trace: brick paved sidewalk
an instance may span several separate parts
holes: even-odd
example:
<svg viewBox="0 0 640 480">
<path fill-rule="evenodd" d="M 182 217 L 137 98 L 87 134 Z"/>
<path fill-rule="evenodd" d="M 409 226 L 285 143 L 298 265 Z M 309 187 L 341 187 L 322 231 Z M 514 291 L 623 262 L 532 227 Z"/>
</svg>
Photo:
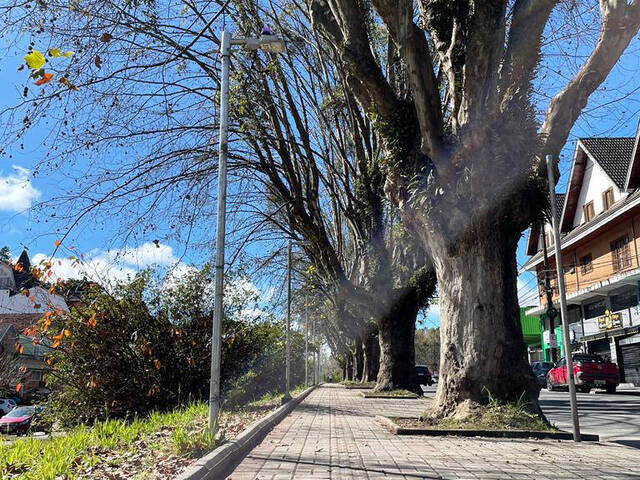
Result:
<svg viewBox="0 0 640 480">
<path fill-rule="evenodd" d="M 231 480 L 252 479 L 268 480 L 307 479 L 571 479 L 640 479 L 640 450 L 615 444 L 587 442 L 577 445 L 569 441 L 546 440 L 480 439 L 453 437 L 396 436 L 383 429 L 373 418 L 377 414 L 396 416 L 417 416 L 426 408 L 427 400 L 378 400 L 362 398 L 357 390 L 348 390 L 330 385 L 317 389 L 274 429 L 243 461 L 230 476 Z"/>
</svg>

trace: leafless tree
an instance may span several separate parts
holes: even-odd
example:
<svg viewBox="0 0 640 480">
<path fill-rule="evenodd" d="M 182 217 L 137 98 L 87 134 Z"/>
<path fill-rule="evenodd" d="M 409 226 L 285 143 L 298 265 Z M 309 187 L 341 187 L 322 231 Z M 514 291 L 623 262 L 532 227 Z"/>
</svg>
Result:
<svg viewBox="0 0 640 480">
<path fill-rule="evenodd" d="M 360 378 L 368 361 L 367 350 L 375 349 L 369 340 L 376 326 L 380 337 L 380 365 L 377 381 L 377 389 L 408 388 L 414 390 L 420 389 L 415 376 L 413 339 L 418 311 L 426 305 L 435 288 L 435 279 L 424 250 L 406 235 L 392 206 L 385 200 L 383 189 L 385 176 L 380 167 L 382 154 L 377 133 L 372 128 L 371 122 L 358 107 L 353 94 L 346 88 L 342 65 L 330 62 L 336 59 L 321 42 L 314 41 L 305 15 L 287 15 L 285 24 L 252 2 L 244 2 L 245 17 L 239 19 L 238 24 L 250 24 L 249 18 L 269 18 L 285 36 L 289 51 L 281 58 L 250 55 L 236 65 L 238 73 L 234 109 L 240 133 L 251 148 L 247 160 L 279 213 L 269 217 L 272 223 L 303 241 L 301 246 L 314 268 L 314 278 L 331 291 L 327 298 L 333 302 L 343 335 L 347 334 L 356 377 Z"/>
<path fill-rule="evenodd" d="M 590 96 L 606 78 L 640 26 L 640 1 L 600 0 L 600 34 L 585 62 L 550 102 L 541 123 L 536 122 L 533 83 L 540 68 L 547 60 L 542 54 L 544 40 L 562 46 L 563 36 L 550 37 L 547 30 L 566 9 L 576 9 L 588 17 L 591 6 L 550 0 L 527 0 L 479 2 L 430 0 L 398 1 L 313 0 L 310 7 L 314 21 L 348 68 L 350 88 L 384 140 L 386 155 L 386 195 L 397 207 L 405 226 L 428 247 L 436 268 L 441 306 L 441 347 L 440 380 L 433 412 L 437 415 L 451 414 L 465 400 L 485 402 L 489 392 L 498 399 L 515 400 L 526 390 L 533 408 L 537 408 L 537 387 L 527 365 L 518 312 L 515 251 L 521 234 L 545 205 L 545 154 L 557 156 Z M 383 69 L 379 30 L 385 32 L 387 56 L 395 68 Z M 399 71 L 404 88 L 399 89 L 394 77 Z M 570 24 L 564 29 L 577 30 Z"/>
</svg>

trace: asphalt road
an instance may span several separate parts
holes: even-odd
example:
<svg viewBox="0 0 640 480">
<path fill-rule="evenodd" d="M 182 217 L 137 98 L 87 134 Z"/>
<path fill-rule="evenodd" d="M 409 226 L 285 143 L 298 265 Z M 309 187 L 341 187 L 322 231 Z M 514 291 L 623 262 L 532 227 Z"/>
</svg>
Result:
<svg viewBox="0 0 640 480">
<path fill-rule="evenodd" d="M 600 436 L 601 441 L 611 441 L 640 449 L 640 390 L 636 390 L 633 394 L 621 392 L 609 395 L 601 392 L 587 394 L 577 393 L 579 416 L 581 431 L 585 433 L 596 434 Z M 568 392 L 564 391 L 549 392 L 542 388 L 540 395 L 540 404 L 545 414 L 551 423 L 563 430 L 572 431 L 571 415 Z M 427 395 L 435 395 L 436 385 L 429 387 L 422 387 Z"/>
<path fill-rule="evenodd" d="M 601 441 L 612 441 L 633 447 L 640 448 L 640 391 L 635 395 L 622 392 L 610 395 L 598 391 L 589 394 L 577 393 L 578 409 L 581 432 L 599 434 Z M 544 413 L 551 422 L 563 430 L 572 431 L 572 425 L 569 401 L 569 395 L 567 391 L 552 392 L 542 389 L 540 395 L 540 403 Z"/>
</svg>

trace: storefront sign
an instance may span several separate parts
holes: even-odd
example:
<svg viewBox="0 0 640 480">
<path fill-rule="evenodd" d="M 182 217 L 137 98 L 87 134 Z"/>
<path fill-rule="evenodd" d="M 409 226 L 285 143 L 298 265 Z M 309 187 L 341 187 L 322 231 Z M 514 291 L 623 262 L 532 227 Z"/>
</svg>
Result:
<svg viewBox="0 0 640 480">
<path fill-rule="evenodd" d="M 620 312 L 612 313 L 607 310 L 603 316 L 598 317 L 598 326 L 600 331 L 606 330 L 610 330 L 616 328 L 622 328 L 622 318 Z"/>
</svg>

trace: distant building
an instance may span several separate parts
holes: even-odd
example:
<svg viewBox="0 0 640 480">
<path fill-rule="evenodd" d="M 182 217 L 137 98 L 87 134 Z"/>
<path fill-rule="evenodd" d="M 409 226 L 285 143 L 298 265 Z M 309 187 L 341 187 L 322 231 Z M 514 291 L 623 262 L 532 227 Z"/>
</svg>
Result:
<svg viewBox="0 0 640 480">
<path fill-rule="evenodd" d="M 20 365 L 24 367 L 21 394 L 43 386 L 43 374 L 48 368 L 44 360 L 44 355 L 49 348 L 49 343 L 47 339 L 34 342 L 34 337 L 25 335 L 24 329 L 37 323 L 44 313 L 58 309 L 63 312 L 69 312 L 64 297 L 49 293 L 43 284 L 32 275 L 30 259 L 25 249 L 20 256 L 15 265 L 0 263 L 0 348 L 16 351 L 16 344 L 23 346 L 16 353 Z"/>
<path fill-rule="evenodd" d="M 542 359 L 541 343 L 542 339 L 541 321 L 538 316 L 530 316 L 526 314 L 527 307 L 520 307 L 520 318 L 524 341 L 527 347 L 529 362 L 538 361 Z"/>
<path fill-rule="evenodd" d="M 639 303 L 640 279 L 640 154 L 637 136 L 626 138 L 585 138 L 578 140 L 572 164 L 566 195 L 558 195 L 558 218 L 561 234 L 561 247 L 568 306 L 568 319 L 572 348 L 602 355 L 618 364 L 623 381 L 640 385 L 640 308 Z M 563 355 L 559 316 L 552 327 L 546 315 L 547 305 L 545 287 L 545 276 L 549 276 L 553 302 L 558 310 L 558 289 L 552 231 L 551 225 L 531 227 L 527 245 L 527 253 L 530 257 L 524 268 L 537 274 L 539 290 L 539 306 L 527 310 L 527 315 L 540 315 L 544 323 L 542 349 L 542 359 L 546 361 L 556 360 Z M 546 261 L 544 253 L 545 245 L 548 251 Z"/>
</svg>

